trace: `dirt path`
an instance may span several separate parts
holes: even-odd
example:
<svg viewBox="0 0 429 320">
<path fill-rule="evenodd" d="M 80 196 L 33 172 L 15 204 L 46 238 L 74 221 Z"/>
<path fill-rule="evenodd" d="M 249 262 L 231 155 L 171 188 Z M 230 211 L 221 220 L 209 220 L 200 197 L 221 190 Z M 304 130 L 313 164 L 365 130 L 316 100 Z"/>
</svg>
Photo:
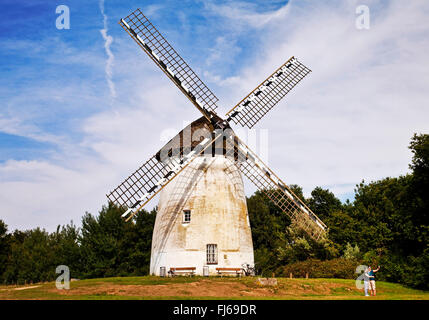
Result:
<svg viewBox="0 0 429 320">
<path fill-rule="evenodd" d="M 21 287 L 16 288 L 12 288 L 0 289 L 0 291 L 6 291 L 13 290 L 17 291 L 31 289 L 40 287 L 42 285 L 37 285 L 33 286 Z"/>
</svg>

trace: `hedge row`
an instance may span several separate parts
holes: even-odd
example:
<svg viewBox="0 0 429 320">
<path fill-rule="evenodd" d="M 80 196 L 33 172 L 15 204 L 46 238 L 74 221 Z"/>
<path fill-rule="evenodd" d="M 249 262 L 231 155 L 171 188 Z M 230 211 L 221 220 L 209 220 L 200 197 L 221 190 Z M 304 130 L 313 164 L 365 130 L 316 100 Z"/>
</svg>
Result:
<svg viewBox="0 0 429 320">
<path fill-rule="evenodd" d="M 356 269 L 361 263 L 360 261 L 352 259 L 336 258 L 338 259 L 327 260 L 323 261 L 314 259 L 310 259 L 280 267 L 276 271 L 276 276 L 283 277 L 289 277 L 291 272 L 294 277 L 305 277 L 308 272 L 309 278 L 331 278 L 354 279 L 358 276 L 356 273 Z"/>
</svg>

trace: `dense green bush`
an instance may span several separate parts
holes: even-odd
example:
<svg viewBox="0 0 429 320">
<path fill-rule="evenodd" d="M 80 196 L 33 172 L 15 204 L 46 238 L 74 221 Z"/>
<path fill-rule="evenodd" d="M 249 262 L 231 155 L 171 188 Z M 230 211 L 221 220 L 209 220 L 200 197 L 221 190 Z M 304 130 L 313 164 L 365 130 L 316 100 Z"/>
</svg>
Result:
<svg viewBox="0 0 429 320">
<path fill-rule="evenodd" d="M 310 278 L 330 278 L 353 279 L 357 278 L 358 274 L 355 273 L 356 269 L 361 263 L 360 261 L 352 259 L 337 258 L 335 259 L 327 260 L 323 261 L 315 259 L 310 259 L 294 263 L 278 268 L 276 272 L 276 276 L 283 277 L 289 277 L 291 272 L 294 278 L 295 277 L 301 278 L 306 276 L 307 272 Z"/>
</svg>

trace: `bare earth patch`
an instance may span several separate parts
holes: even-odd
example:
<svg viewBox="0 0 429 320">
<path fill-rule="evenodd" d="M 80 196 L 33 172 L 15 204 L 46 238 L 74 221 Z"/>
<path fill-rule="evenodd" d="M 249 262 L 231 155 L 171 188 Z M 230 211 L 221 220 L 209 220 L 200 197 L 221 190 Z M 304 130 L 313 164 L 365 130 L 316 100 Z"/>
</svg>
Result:
<svg viewBox="0 0 429 320">
<path fill-rule="evenodd" d="M 70 290 L 57 290 L 54 282 L 21 287 L 5 286 L 0 287 L 0 300 L 7 299 L 125 299 L 129 298 L 164 299 L 181 298 L 198 299 L 202 298 L 247 299 L 354 299 L 370 300 L 363 295 L 363 291 L 356 288 L 354 280 L 327 279 L 295 279 L 277 278 L 277 285 L 265 285 L 255 278 L 226 279 L 216 278 L 181 278 L 131 277 L 129 278 L 112 278 L 85 280 L 72 283 Z M 408 288 L 395 284 L 379 282 L 377 299 L 429 299 L 429 293 Z"/>
<path fill-rule="evenodd" d="M 124 296 L 199 296 L 216 297 L 263 296 L 272 295 L 272 292 L 266 288 L 256 288 L 249 291 L 249 287 L 242 283 L 221 281 L 223 282 L 204 280 L 201 281 L 188 283 L 175 283 L 152 285 L 126 285 L 105 283 L 89 287 L 72 288 L 68 290 L 57 291 L 54 287 L 51 292 L 56 292 L 62 295 L 96 295 L 100 294 Z"/>
<path fill-rule="evenodd" d="M 327 283 L 323 283 L 315 285 L 299 284 L 295 284 L 285 285 L 281 283 L 277 286 L 261 286 L 256 284 L 249 286 L 244 283 L 236 281 L 220 281 L 202 280 L 197 282 L 185 283 L 175 283 L 151 285 L 130 285 L 107 283 L 102 283 L 92 286 L 79 287 L 68 290 L 57 290 L 54 288 L 50 289 L 51 292 L 66 296 L 83 295 L 104 295 L 127 296 L 150 296 L 169 297 L 173 296 L 206 297 L 258 297 L 281 296 L 319 295 L 328 295 L 332 293 L 332 289 L 339 288 L 343 288 L 345 292 L 358 289 L 345 287 L 343 284 Z"/>
</svg>

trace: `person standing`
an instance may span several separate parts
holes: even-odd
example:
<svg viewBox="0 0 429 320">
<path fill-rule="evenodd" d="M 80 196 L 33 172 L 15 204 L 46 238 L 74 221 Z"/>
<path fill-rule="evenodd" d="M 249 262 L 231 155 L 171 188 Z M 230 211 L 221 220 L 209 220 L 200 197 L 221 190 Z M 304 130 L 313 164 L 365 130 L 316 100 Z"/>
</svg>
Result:
<svg viewBox="0 0 429 320">
<path fill-rule="evenodd" d="M 368 270 L 369 282 L 369 286 L 371 293 L 372 296 L 376 296 L 376 290 L 375 277 L 375 273 L 379 271 L 380 267 L 379 265 L 378 268 L 373 270 L 372 271 L 371 267 L 368 267 L 369 271 Z"/>
</svg>

